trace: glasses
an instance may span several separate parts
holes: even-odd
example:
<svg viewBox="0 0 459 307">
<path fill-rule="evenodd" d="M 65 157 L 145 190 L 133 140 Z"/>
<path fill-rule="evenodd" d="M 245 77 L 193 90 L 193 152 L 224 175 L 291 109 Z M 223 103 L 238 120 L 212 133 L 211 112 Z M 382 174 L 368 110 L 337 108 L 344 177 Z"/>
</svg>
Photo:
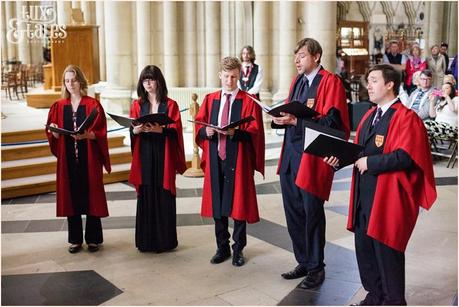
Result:
<svg viewBox="0 0 459 307">
<path fill-rule="evenodd" d="M 423 81 L 429 81 L 433 78 L 422 78 L 421 76 L 420 80 Z"/>
<path fill-rule="evenodd" d="M 142 82 L 145 84 L 153 83 L 155 80 L 151 79 L 144 79 Z"/>
</svg>

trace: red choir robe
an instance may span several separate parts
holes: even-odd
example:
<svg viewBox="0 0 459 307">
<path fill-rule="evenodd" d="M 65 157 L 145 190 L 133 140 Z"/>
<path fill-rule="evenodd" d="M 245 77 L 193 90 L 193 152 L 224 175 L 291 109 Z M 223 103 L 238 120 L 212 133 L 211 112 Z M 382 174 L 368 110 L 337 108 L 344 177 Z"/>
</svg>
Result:
<svg viewBox="0 0 459 307">
<path fill-rule="evenodd" d="M 86 140 L 88 151 L 88 180 L 89 196 L 88 215 L 99 217 L 104 217 L 108 216 L 108 211 L 103 181 L 103 171 L 102 167 L 104 166 L 107 172 L 111 173 L 111 167 L 109 157 L 107 135 L 107 124 L 104 111 L 100 103 L 94 98 L 87 96 L 83 96 L 80 102 L 80 106 L 85 106 L 86 116 L 96 107 L 98 113 L 92 124 L 87 130 L 95 133 L 96 140 Z M 71 196 L 66 154 L 65 138 L 70 136 L 61 135 L 58 139 L 54 138 L 52 134 L 46 130 L 47 136 L 52 154 L 57 157 L 57 167 L 56 180 L 57 190 L 56 194 L 57 216 L 74 216 L 74 211 Z M 64 127 L 64 106 L 71 106 L 71 99 L 60 99 L 51 106 L 48 116 L 47 124 L 54 123 L 60 127 Z"/>
<path fill-rule="evenodd" d="M 330 193 L 334 175 L 334 171 L 329 165 L 324 162 L 322 158 L 307 153 L 303 153 L 297 176 L 295 183 L 298 187 L 310 193 L 323 200 L 328 200 Z M 332 107 L 339 111 L 346 138 L 348 138 L 350 134 L 349 118 L 346 100 L 345 90 L 339 77 L 321 68 L 317 74 L 323 75 L 317 90 L 315 109 L 320 115 L 318 117 L 325 116 Z M 277 174 L 279 174 L 282 161 L 283 146 L 278 165 Z M 290 88 L 290 94 L 294 89 L 295 83 L 298 76 L 293 79 Z M 290 102 L 287 99 L 286 103 Z"/>
<path fill-rule="evenodd" d="M 182 174 L 186 169 L 186 165 L 184 149 L 183 132 L 181 118 L 179 108 L 177 104 L 174 100 L 168 98 L 167 103 L 167 114 L 175 123 L 167 125 L 167 128 L 171 128 L 177 130 L 177 139 L 173 139 L 166 137 L 165 141 L 164 162 L 163 184 L 163 188 L 169 191 L 174 195 L 176 195 L 176 187 L 175 182 L 177 173 Z M 138 191 L 138 186 L 142 184 L 142 168 L 140 156 L 140 149 L 141 143 L 136 135 L 133 136 L 133 156 L 131 164 L 131 169 L 129 177 L 129 182 L 135 185 Z M 140 117 L 141 109 L 140 104 L 140 100 L 135 100 L 132 105 L 130 112 L 130 118 L 136 118 Z"/>
<path fill-rule="evenodd" d="M 248 132 L 250 135 L 250 142 L 240 141 L 237 145 L 237 155 L 235 168 L 233 197 L 230 217 L 237 220 L 246 221 L 249 223 L 255 223 L 259 221 L 259 217 L 255 186 L 254 175 L 255 170 L 264 175 L 264 158 L 265 152 L 264 129 L 261 110 L 257 104 L 253 102 L 248 93 L 239 90 L 234 101 L 242 100 L 242 106 L 240 118 L 253 116 L 256 120 L 240 125 L 238 129 Z M 211 167 L 216 167 L 217 160 L 211 162 L 211 149 L 208 141 L 202 139 L 199 135 L 199 131 L 204 126 L 196 124 L 195 141 L 202 150 L 202 159 L 201 166 L 205 174 L 202 196 L 202 200 L 201 215 L 205 217 L 214 217 L 212 199 L 213 193 L 211 181 L 217 178 L 211 178 Z M 214 101 L 221 101 L 221 90 L 213 93 L 206 95 L 196 117 L 196 121 L 211 123 L 211 114 Z M 218 109 L 212 111 L 218 114 Z"/>
<path fill-rule="evenodd" d="M 397 110 L 392 117 L 384 143 L 383 153 L 389 153 L 399 149 L 404 150 L 414 162 L 415 166 L 412 170 L 404 170 L 382 173 L 378 176 L 374 199 L 368 224 L 367 235 L 400 252 L 404 252 L 416 222 L 420 206 L 428 210 L 436 200 L 436 191 L 430 147 L 426 131 L 422 121 L 415 112 L 406 108 L 400 102 L 390 106 Z M 353 231 L 355 179 L 353 175 L 351 190 L 347 229 Z M 357 129 L 355 143 L 357 143 L 362 125 L 375 109 L 371 108 L 364 116 Z"/>
</svg>

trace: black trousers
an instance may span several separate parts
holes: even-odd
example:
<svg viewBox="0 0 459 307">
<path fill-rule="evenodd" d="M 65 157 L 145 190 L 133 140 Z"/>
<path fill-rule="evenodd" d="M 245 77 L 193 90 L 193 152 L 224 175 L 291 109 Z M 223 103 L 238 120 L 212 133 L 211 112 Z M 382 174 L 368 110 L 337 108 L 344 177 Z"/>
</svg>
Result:
<svg viewBox="0 0 459 307">
<path fill-rule="evenodd" d="M 229 242 L 230 234 L 228 230 L 228 217 L 224 216 L 219 217 L 221 218 L 214 218 L 215 226 L 215 233 L 217 245 L 218 249 L 223 250 L 229 250 Z M 246 234 L 246 221 L 242 221 L 233 219 L 234 222 L 233 237 L 234 244 L 232 246 L 233 252 L 241 252 L 246 245 L 247 241 Z M 219 179 L 220 191 L 222 191 L 225 183 L 225 176 L 224 172 L 225 168 L 225 160 L 218 159 L 219 175 Z"/>
<path fill-rule="evenodd" d="M 405 294 L 405 260 L 404 253 L 393 249 L 386 245 L 366 235 L 366 226 L 368 221 L 360 205 L 356 214 L 355 231 L 355 248 L 360 277 L 363 286 L 368 293 L 366 300 L 367 302 L 378 305 L 406 305 Z"/>
<path fill-rule="evenodd" d="M 284 173 L 280 172 L 280 179 L 284 209 L 286 217 L 288 231 L 292 241 L 295 257 L 298 263 L 309 271 L 312 272 L 320 270 L 325 266 L 324 261 L 325 235 L 326 222 L 324 208 L 324 201 L 305 191 L 297 187 L 295 183 L 296 174 L 289 169 Z"/>
<path fill-rule="evenodd" d="M 101 244 L 103 241 L 103 237 L 101 219 L 102 218 L 98 217 L 87 215 L 86 218 L 85 236 L 84 237 L 87 244 L 93 243 L 96 244 Z M 72 244 L 83 244 L 83 234 L 82 219 L 81 215 L 76 215 L 67 217 L 68 225 L 68 242 Z"/>
<path fill-rule="evenodd" d="M 228 230 L 228 217 L 221 217 L 220 219 L 214 218 L 215 224 L 215 231 L 217 246 L 219 250 L 225 251 L 229 251 L 229 242 L 230 234 Z M 234 224 L 233 237 L 234 244 L 232 246 L 232 250 L 235 252 L 241 252 L 247 243 L 246 232 L 246 222 L 244 221 L 234 220 Z"/>
</svg>

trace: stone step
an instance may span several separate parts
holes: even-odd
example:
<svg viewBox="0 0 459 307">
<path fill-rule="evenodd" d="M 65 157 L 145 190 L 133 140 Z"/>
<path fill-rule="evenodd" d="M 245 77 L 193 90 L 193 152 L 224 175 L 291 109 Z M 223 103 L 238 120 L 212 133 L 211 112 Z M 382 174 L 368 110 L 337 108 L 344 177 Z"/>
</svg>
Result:
<svg viewBox="0 0 459 307">
<path fill-rule="evenodd" d="M 24 159 L 36 158 L 50 156 L 52 155 L 50 151 L 48 143 L 24 145 L 2 146 L 1 155 L 1 162 L 10 161 Z M 121 147 L 125 145 L 123 142 L 125 137 L 122 135 L 112 134 L 108 134 L 108 138 L 109 148 Z"/>
<path fill-rule="evenodd" d="M 9 161 L 2 162 L 2 170 L 1 168 L 2 182 L 4 180 L 48 174 L 55 174 L 56 170 L 56 158 L 53 156 L 45 156 L 47 157 L 42 157 Z M 111 164 L 114 165 L 116 164 L 131 163 L 131 150 L 130 146 L 126 146 L 122 147 L 111 148 L 109 151 Z"/>
<path fill-rule="evenodd" d="M 56 174 L 47 174 L 43 175 L 5 180 L 2 181 L 2 199 L 6 199 L 24 196 L 55 192 L 56 190 Z M 125 181 L 128 179 L 130 169 L 130 163 L 125 163 L 123 164 L 116 164 L 112 166 L 112 172 L 108 175 L 104 168 L 104 184 L 116 182 Z"/>
</svg>

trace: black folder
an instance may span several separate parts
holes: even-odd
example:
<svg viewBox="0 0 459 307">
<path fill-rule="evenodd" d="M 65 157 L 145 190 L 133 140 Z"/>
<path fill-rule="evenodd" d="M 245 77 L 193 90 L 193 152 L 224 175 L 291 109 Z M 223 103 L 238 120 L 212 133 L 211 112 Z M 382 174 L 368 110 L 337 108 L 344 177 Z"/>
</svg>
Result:
<svg viewBox="0 0 459 307">
<path fill-rule="evenodd" d="M 270 107 L 250 95 L 249 97 L 261 107 L 263 111 L 275 117 L 282 117 L 281 112 L 292 114 L 298 118 L 311 118 L 320 114 L 318 112 L 308 107 L 304 104 L 300 102 L 296 101 L 288 102 L 290 103 L 285 103 L 275 107 Z"/>
<path fill-rule="evenodd" d="M 53 132 L 65 135 L 73 135 L 80 134 L 84 133 L 87 129 L 93 122 L 98 113 L 97 109 L 95 107 L 91 112 L 77 129 L 77 130 L 73 131 L 62 128 L 54 127 L 47 125 L 46 126 L 47 129 Z"/>
<path fill-rule="evenodd" d="M 135 125 L 144 124 L 148 122 L 152 124 L 156 123 L 162 126 L 165 125 L 174 123 L 175 122 L 164 113 L 158 113 L 148 114 L 144 116 L 134 119 L 128 117 L 112 114 L 107 112 L 108 115 L 120 125 L 125 127 L 129 127 L 133 124 Z"/>
<path fill-rule="evenodd" d="M 199 121 L 187 120 L 190 122 L 206 126 L 214 128 L 219 130 L 226 131 L 231 128 L 234 128 L 240 126 L 241 124 L 249 122 L 254 120 L 255 119 L 253 116 L 249 116 L 224 126 L 219 126 L 203 122 Z"/>
<path fill-rule="evenodd" d="M 321 157 L 328 157 L 333 156 L 339 158 L 339 168 L 352 164 L 360 158 L 363 151 L 364 147 L 358 144 L 351 143 L 344 139 L 344 132 L 334 129 L 322 126 L 315 123 L 305 121 L 305 140 L 304 151 L 311 154 Z"/>
</svg>

